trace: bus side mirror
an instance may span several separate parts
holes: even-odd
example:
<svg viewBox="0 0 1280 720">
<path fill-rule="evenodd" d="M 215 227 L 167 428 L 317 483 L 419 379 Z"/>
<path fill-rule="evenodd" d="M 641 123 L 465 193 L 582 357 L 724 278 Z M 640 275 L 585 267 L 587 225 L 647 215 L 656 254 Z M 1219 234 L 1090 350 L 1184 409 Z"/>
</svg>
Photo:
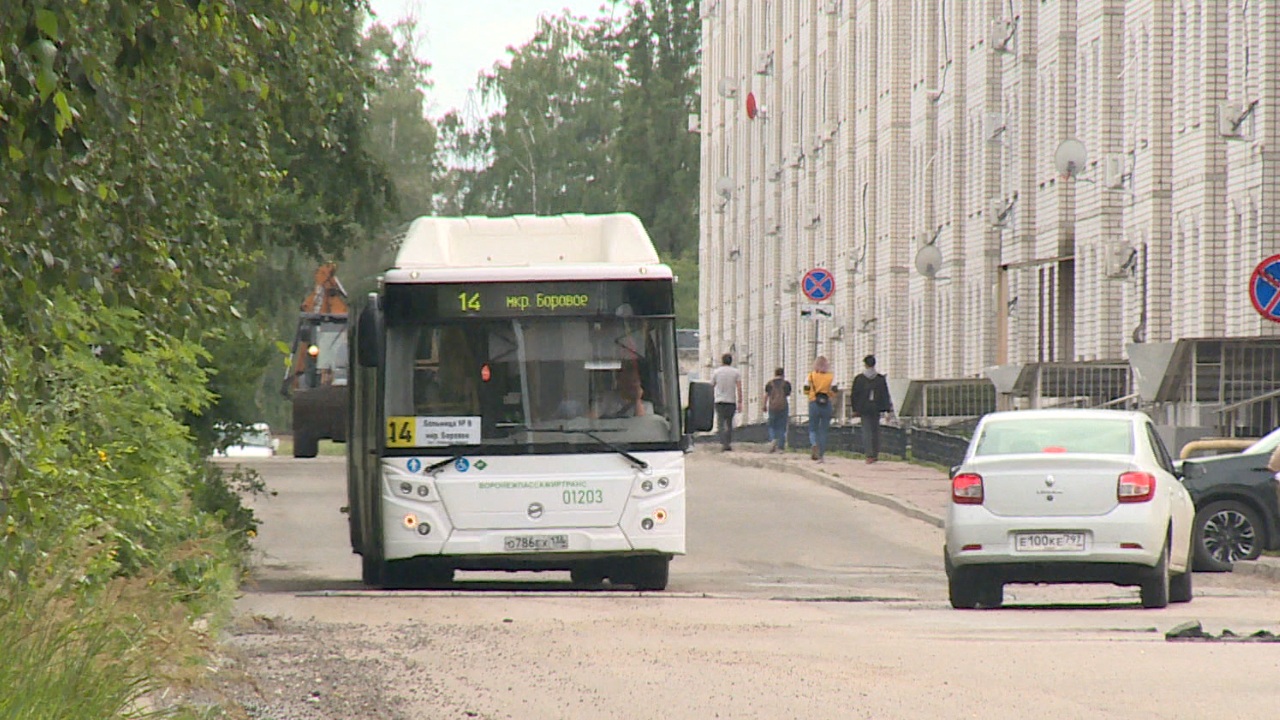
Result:
<svg viewBox="0 0 1280 720">
<path fill-rule="evenodd" d="M 358 317 L 356 330 L 357 346 L 357 362 L 361 367 L 372 368 L 382 365 L 383 361 L 384 333 L 383 319 L 378 307 L 376 296 L 371 296 L 368 303 L 362 309 Z"/>
<path fill-rule="evenodd" d="M 709 382 L 691 381 L 688 387 L 688 394 L 689 404 L 686 410 L 685 424 L 686 432 L 704 432 L 712 430 L 714 421 L 714 397 L 713 386 Z"/>
</svg>

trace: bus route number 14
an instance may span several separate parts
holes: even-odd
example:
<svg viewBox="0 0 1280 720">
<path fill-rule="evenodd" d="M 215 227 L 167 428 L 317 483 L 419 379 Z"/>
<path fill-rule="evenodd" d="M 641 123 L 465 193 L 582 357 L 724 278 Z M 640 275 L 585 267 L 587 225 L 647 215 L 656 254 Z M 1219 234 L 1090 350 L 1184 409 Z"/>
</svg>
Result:
<svg viewBox="0 0 1280 720">
<path fill-rule="evenodd" d="M 414 422 L 414 418 L 390 418 L 388 421 L 387 432 L 387 441 L 386 443 L 388 447 L 411 447 L 415 444 L 413 428 Z"/>
<path fill-rule="evenodd" d="M 463 313 L 468 311 L 477 312 L 481 310 L 480 296 L 479 292 L 470 293 L 464 292 L 459 293 L 458 298 L 460 302 L 460 308 Z"/>
</svg>

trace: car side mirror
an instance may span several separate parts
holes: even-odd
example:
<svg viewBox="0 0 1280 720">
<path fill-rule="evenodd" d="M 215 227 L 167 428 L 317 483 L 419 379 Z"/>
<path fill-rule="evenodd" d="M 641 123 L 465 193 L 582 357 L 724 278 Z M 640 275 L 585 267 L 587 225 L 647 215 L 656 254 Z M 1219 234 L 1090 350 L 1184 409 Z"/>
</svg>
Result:
<svg viewBox="0 0 1280 720">
<path fill-rule="evenodd" d="M 710 382 L 690 381 L 688 388 L 689 405 L 686 409 L 685 422 L 686 433 L 710 431 L 713 427 L 714 421 L 714 391 Z"/>
<path fill-rule="evenodd" d="M 357 362 L 361 367 L 372 368 L 379 367 L 383 363 L 384 329 L 383 317 L 378 306 L 376 294 L 370 294 L 369 301 L 362 309 L 358 317 L 356 330 L 357 346 Z"/>
</svg>

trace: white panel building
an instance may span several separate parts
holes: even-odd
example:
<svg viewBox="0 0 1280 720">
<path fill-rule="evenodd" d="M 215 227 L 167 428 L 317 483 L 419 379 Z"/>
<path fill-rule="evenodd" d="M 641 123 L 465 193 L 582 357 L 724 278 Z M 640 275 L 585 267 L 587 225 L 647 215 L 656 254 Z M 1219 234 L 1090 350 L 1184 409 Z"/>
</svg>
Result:
<svg viewBox="0 0 1280 720">
<path fill-rule="evenodd" d="M 1167 407 L 1169 424 L 1251 428 L 1278 422 L 1280 387 L 1280 327 L 1254 310 L 1248 290 L 1255 266 L 1280 250 L 1278 228 L 1280 125 L 1280 3 L 1251 0 L 703 0 L 701 293 L 701 364 L 709 369 L 728 351 L 745 372 L 748 422 L 759 419 L 760 392 L 776 366 L 801 379 L 817 354 L 826 354 L 847 385 L 869 352 L 890 377 L 919 387 L 975 388 L 990 379 L 1007 405 L 1135 403 Z M 835 279 L 829 320 L 804 318 L 803 274 L 819 267 Z M 1065 175 L 1054 159 L 1064 139 L 1082 142 L 1088 157 Z M 916 264 L 924 247 L 942 262 L 924 272 Z M 1131 369 L 1156 358 L 1140 388 Z M 971 415 L 962 401 L 947 412 L 921 415 Z"/>
</svg>

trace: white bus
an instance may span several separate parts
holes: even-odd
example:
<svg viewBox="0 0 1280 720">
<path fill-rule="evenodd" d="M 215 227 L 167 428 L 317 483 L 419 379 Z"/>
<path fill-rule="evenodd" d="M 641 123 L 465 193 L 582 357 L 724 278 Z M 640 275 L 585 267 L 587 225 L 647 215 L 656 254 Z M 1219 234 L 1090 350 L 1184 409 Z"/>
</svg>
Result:
<svg viewBox="0 0 1280 720">
<path fill-rule="evenodd" d="M 666 589 L 670 558 L 685 552 L 685 456 L 691 432 L 710 430 L 713 410 L 710 386 L 702 382 L 689 387 L 689 408 L 681 412 L 671 269 L 661 263 L 646 232 L 634 215 L 614 215 L 490 218 L 419 218 L 410 226 L 393 267 L 359 308 L 353 333 L 348 472 L 349 518 L 352 549 L 362 556 L 363 582 L 379 588 L 426 587 L 451 582 L 455 570 L 568 570 L 575 583 L 598 585 L 605 580 L 646 590 Z"/>
</svg>

